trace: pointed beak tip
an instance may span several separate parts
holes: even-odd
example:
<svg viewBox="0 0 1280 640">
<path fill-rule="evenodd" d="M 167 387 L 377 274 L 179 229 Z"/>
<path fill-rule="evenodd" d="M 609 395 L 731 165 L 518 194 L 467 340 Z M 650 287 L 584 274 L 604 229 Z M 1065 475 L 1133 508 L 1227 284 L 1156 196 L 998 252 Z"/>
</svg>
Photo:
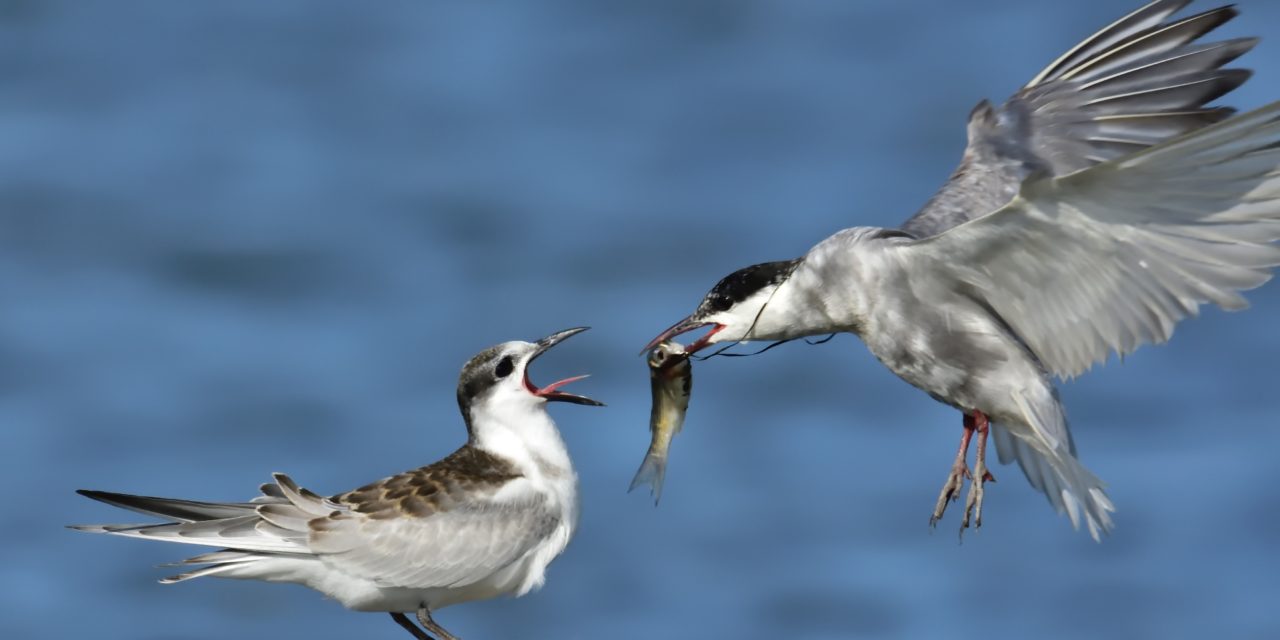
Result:
<svg viewBox="0 0 1280 640">
<path fill-rule="evenodd" d="M 692 316 L 688 316 L 679 321 L 661 333 L 653 339 L 640 351 L 639 355 L 643 356 L 651 351 L 660 344 L 673 338 L 678 335 L 692 331 L 708 324 L 704 322 L 695 322 Z"/>
<path fill-rule="evenodd" d="M 568 338 L 583 332 L 587 331 L 590 327 L 575 327 L 556 332 L 536 342 L 541 345 L 552 346 Z"/>
<path fill-rule="evenodd" d="M 713 322 L 694 321 L 691 317 L 687 317 L 666 330 L 653 340 L 641 351 L 640 355 L 645 355 L 664 342 L 668 341 L 679 335 L 691 332 L 709 326 L 713 326 L 710 331 L 697 340 L 684 347 L 685 355 L 690 355 L 711 344 L 712 336 L 726 327 L 725 325 Z"/>
</svg>

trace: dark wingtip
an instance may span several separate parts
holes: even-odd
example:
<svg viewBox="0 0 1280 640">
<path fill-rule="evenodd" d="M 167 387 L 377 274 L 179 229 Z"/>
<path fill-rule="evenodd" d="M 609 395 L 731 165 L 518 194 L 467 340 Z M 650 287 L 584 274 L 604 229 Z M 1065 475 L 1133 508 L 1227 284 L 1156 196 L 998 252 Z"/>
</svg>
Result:
<svg viewBox="0 0 1280 640">
<path fill-rule="evenodd" d="M 1210 92 L 1202 104 L 1215 100 L 1238 88 L 1250 79 L 1255 74 L 1252 69 L 1245 68 L 1219 69 L 1220 84 Z"/>
</svg>

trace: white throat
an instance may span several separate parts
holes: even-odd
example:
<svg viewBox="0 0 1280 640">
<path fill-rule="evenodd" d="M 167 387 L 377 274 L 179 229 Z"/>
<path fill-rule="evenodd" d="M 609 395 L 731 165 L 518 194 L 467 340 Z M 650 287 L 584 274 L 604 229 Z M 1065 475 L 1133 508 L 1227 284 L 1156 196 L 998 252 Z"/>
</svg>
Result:
<svg viewBox="0 0 1280 640">
<path fill-rule="evenodd" d="M 470 414 L 474 446 L 510 461 L 518 467 L 524 475 L 531 477 L 553 476 L 559 474 L 572 475 L 573 471 L 568 452 L 554 422 L 546 410 L 546 402 L 521 389 L 509 392 L 502 389 L 486 400 L 471 407 Z"/>
</svg>

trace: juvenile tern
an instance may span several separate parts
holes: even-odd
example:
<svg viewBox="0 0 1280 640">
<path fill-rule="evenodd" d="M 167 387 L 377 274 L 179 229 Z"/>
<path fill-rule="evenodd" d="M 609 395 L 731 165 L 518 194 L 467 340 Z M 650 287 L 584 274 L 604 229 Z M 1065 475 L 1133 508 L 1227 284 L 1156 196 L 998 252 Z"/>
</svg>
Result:
<svg viewBox="0 0 1280 640">
<path fill-rule="evenodd" d="M 586 328 L 573 328 L 532 343 L 515 341 L 494 346 L 473 357 L 462 370 L 456 396 L 470 437 L 465 445 L 440 461 L 326 499 L 301 487 L 279 472 L 249 503 L 213 503 L 82 490 L 78 493 L 98 501 L 167 520 L 161 524 L 76 526 L 85 531 L 223 548 L 190 558 L 179 565 L 207 565 L 161 580 L 169 584 L 203 576 L 295 583 L 314 589 L 357 611 L 384 611 L 419 640 L 455 638 L 433 620 L 432 613 L 448 605 L 505 595 L 521 596 L 543 585 L 547 565 L 565 549 L 576 528 L 579 506 L 576 475 L 559 432 L 545 409 L 548 400 L 600 406 L 598 401 L 558 390 L 579 376 L 538 388 L 528 379 L 527 366 L 549 348 Z M 414 626 L 407 613 L 414 613 L 426 632 Z"/>
<path fill-rule="evenodd" d="M 1199 44 L 1195 40 L 1237 15 L 1227 6 L 1182 19 L 1169 19 L 1190 0 L 1157 0 L 1116 21 L 1059 57 L 998 109 L 984 100 L 971 113 L 964 157 L 945 187 L 899 229 L 855 227 L 831 235 L 799 259 L 759 264 L 731 273 L 712 288 L 693 313 L 656 337 L 647 348 L 702 327 L 710 330 L 686 348 L 693 353 L 716 343 L 788 339 L 846 331 L 860 337 L 874 356 L 902 379 L 963 413 L 962 441 L 930 520 L 935 523 L 971 477 L 961 529 L 981 525 L 984 481 L 993 480 L 985 461 L 987 435 L 993 433 L 1000 463 L 1018 462 L 1029 482 L 1078 528 L 1082 519 L 1095 540 L 1111 529 L 1113 507 L 1100 480 L 1080 463 L 1053 378 L 1070 379 L 1110 356 L 1168 340 L 1176 324 L 1208 301 L 1228 310 L 1247 306 L 1239 292 L 1264 284 L 1280 256 L 1280 138 L 1280 102 L 1235 118 L 1230 108 L 1204 106 L 1245 82 L 1249 71 L 1221 68 L 1252 48 L 1254 38 Z M 977 433 L 975 469 L 966 466 L 967 446 Z"/>
</svg>

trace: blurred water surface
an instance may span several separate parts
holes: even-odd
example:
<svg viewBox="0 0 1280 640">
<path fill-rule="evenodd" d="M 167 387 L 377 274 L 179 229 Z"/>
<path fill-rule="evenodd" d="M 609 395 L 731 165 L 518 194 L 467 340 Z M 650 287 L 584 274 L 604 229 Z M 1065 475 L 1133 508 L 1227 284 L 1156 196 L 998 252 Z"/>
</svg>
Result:
<svg viewBox="0 0 1280 640">
<path fill-rule="evenodd" d="M 452 391 L 460 364 L 486 345 L 584 324 L 596 327 L 537 363 L 536 378 L 593 372 L 579 390 L 609 402 L 609 408 L 553 407 L 581 473 L 585 509 L 579 536 L 536 596 L 448 608 L 440 620 L 465 638 L 884 638 L 1279 637 L 1280 399 L 1275 392 L 1280 286 L 1259 289 L 1247 314 L 1211 312 L 1182 326 L 1171 346 L 1147 349 L 1063 387 L 1084 461 L 1111 484 L 1119 529 L 1101 546 L 1075 532 L 1009 467 L 987 493 L 986 528 L 957 544 L 954 513 L 931 534 L 926 519 L 953 453 L 960 417 L 894 378 L 847 335 L 819 348 L 793 344 L 753 359 L 702 363 L 686 430 L 676 441 L 662 507 L 624 490 L 647 445 L 648 385 L 638 347 L 687 311 L 719 276 L 749 263 L 793 257 L 842 226 L 899 223 L 947 176 L 962 149 L 965 115 L 981 97 L 1002 98 L 1079 39 L 1137 2 L 740 0 L 405 2 L 91 2 L 6 0 L 0 9 L 0 372 L 7 516 L 0 523 L 0 636 L 7 638 L 403 638 L 383 615 L 352 614 L 300 587 L 205 580 L 164 588 L 157 565 L 194 549 L 77 534 L 61 525 L 131 517 L 73 495 L 78 487 L 223 500 L 245 499 L 276 469 L 325 494 L 437 459 L 465 438 Z M 1266 36 L 1242 63 L 1259 71 L 1230 101 L 1251 108 L 1280 97 L 1280 3 L 1248 0 L 1222 36 Z"/>
</svg>

